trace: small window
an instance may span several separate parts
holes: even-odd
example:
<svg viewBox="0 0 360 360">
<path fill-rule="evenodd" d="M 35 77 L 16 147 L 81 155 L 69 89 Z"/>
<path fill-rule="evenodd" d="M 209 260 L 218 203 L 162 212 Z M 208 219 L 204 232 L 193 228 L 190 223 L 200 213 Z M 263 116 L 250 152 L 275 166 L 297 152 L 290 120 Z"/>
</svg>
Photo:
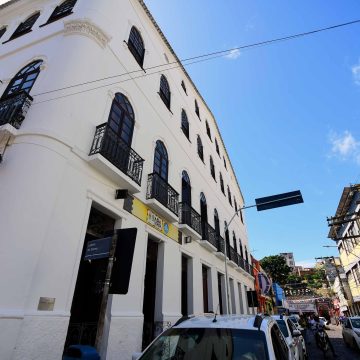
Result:
<svg viewBox="0 0 360 360">
<path fill-rule="evenodd" d="M 219 176 L 220 180 L 220 185 L 222 193 L 225 195 L 224 184 L 221 172 Z"/>
<path fill-rule="evenodd" d="M 196 98 L 195 101 L 195 112 L 199 118 L 200 120 L 200 113 L 198 104 Z"/>
<path fill-rule="evenodd" d="M 201 160 L 204 162 L 203 146 L 202 143 L 200 136 L 198 134 L 197 139 L 197 148 L 198 154 Z"/>
<path fill-rule="evenodd" d="M 238 217 L 238 212 L 237 203 L 235 197 L 234 198 L 234 205 L 236 214 Z"/>
<path fill-rule="evenodd" d="M 237 253 L 237 244 L 235 232 L 233 230 L 233 246 L 236 253 Z"/>
<path fill-rule="evenodd" d="M 72 13 L 73 8 L 75 5 L 77 1 L 78 0 L 66 0 L 56 7 L 47 22 L 48 23 L 52 22 L 69 15 Z"/>
<path fill-rule="evenodd" d="M 227 186 L 228 200 L 230 205 L 232 206 L 232 199 L 230 190 L 229 186 Z"/>
<path fill-rule="evenodd" d="M 209 138 L 211 141 L 211 133 L 209 125 L 207 121 L 206 122 L 206 131 Z"/>
<path fill-rule="evenodd" d="M 217 154 L 220 156 L 220 152 L 218 143 L 216 137 L 215 140 L 215 145 Z"/>
<path fill-rule="evenodd" d="M 145 52 L 144 43 L 142 38 L 138 30 L 133 26 L 131 29 L 128 41 L 128 47 L 130 51 L 136 60 L 138 64 L 142 67 L 143 65 Z"/>
<path fill-rule="evenodd" d="M 242 211 L 238 212 L 240 213 L 240 218 L 242 223 L 244 224 L 243 218 Z"/>
<path fill-rule="evenodd" d="M 161 98 L 168 109 L 170 110 L 171 96 L 171 94 L 168 82 L 165 76 L 163 75 L 162 74 L 160 81 L 160 91 L 159 93 Z"/>
<path fill-rule="evenodd" d="M 4 27 L 0 29 L 0 38 L 3 36 L 6 31 L 6 29 L 8 28 Z"/>
<path fill-rule="evenodd" d="M 211 155 L 210 158 L 210 167 L 211 175 L 216 182 L 215 170 L 214 163 Z"/>
<path fill-rule="evenodd" d="M 224 156 L 223 158 L 224 166 L 227 171 L 227 164 Z"/>
<path fill-rule="evenodd" d="M 239 244 L 240 254 L 241 258 L 244 258 L 243 249 L 242 243 L 240 238 L 239 240 Z"/>
<path fill-rule="evenodd" d="M 187 115 L 184 109 L 182 109 L 181 122 L 181 128 L 186 137 L 189 139 L 189 124 L 188 120 Z"/>
<path fill-rule="evenodd" d="M 181 83 L 181 85 L 185 93 L 186 95 L 187 93 L 187 91 L 186 86 L 183 80 Z"/>
<path fill-rule="evenodd" d="M 37 12 L 31 16 L 19 25 L 15 31 L 12 35 L 10 39 L 11 40 L 15 38 L 19 37 L 31 31 L 32 28 L 36 21 L 40 15 L 40 12 Z"/>
</svg>

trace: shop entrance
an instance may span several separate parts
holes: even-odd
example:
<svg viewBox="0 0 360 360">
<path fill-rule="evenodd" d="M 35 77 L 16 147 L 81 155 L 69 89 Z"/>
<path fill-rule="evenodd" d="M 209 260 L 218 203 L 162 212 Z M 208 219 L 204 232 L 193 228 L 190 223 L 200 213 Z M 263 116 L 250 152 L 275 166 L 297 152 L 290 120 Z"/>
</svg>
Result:
<svg viewBox="0 0 360 360">
<path fill-rule="evenodd" d="M 106 273 L 108 265 L 108 257 L 99 258 L 91 260 L 85 260 L 84 258 L 88 243 L 91 240 L 103 239 L 113 235 L 115 220 L 107 215 L 92 207 L 90 214 L 82 252 L 78 274 L 72 303 L 70 320 L 65 345 L 65 349 L 71 344 L 95 345 L 96 334 L 98 323 Z"/>
<path fill-rule="evenodd" d="M 156 289 L 157 266 L 158 254 L 158 243 L 155 241 L 148 238 L 147 252 L 146 265 L 146 269 L 144 283 L 143 316 L 144 314 L 143 336 L 142 347 L 143 349 L 154 339 L 155 335 L 155 311 Z"/>
</svg>

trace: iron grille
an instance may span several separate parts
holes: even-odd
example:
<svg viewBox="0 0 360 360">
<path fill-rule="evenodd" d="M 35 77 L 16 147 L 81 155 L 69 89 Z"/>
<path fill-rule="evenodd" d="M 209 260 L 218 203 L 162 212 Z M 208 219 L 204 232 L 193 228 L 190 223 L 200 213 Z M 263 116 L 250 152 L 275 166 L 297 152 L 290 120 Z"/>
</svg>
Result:
<svg viewBox="0 0 360 360">
<path fill-rule="evenodd" d="M 199 234 L 201 235 L 201 217 L 189 204 L 181 202 L 180 204 L 179 202 L 179 223 L 181 224 L 185 224 L 189 226 Z"/>
<path fill-rule="evenodd" d="M 17 129 L 19 129 L 33 100 L 31 96 L 25 92 L 17 92 L 19 93 L 14 93 L 5 98 L 0 100 L 0 125 L 10 124 Z"/>
<path fill-rule="evenodd" d="M 109 127 L 107 122 L 103 124 L 98 126 L 97 125 L 91 149 L 89 155 L 100 154 L 108 160 L 115 166 L 139 185 L 141 185 L 141 181 L 144 161 L 134 150 L 121 139 L 117 133 Z"/>
<path fill-rule="evenodd" d="M 179 203 L 178 199 L 179 195 L 176 190 L 172 188 L 170 184 L 156 173 L 153 173 L 148 175 L 147 193 L 146 196 L 147 199 L 155 199 L 158 201 L 177 216 L 179 215 Z"/>
</svg>

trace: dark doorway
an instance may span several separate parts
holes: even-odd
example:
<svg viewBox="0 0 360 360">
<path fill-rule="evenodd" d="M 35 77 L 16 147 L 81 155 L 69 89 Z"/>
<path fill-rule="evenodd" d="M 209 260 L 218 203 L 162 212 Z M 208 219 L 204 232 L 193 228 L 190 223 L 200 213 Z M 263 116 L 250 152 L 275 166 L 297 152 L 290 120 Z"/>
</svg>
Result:
<svg viewBox="0 0 360 360">
<path fill-rule="evenodd" d="M 219 301 L 220 314 L 224 314 L 223 309 L 223 302 L 222 283 L 223 275 L 219 273 L 218 274 L 218 293 L 219 297 L 218 301 Z"/>
<path fill-rule="evenodd" d="M 157 267 L 158 249 L 158 243 L 154 241 L 149 238 L 148 241 L 147 250 L 146 269 L 144 283 L 143 315 L 144 315 L 143 335 L 142 348 L 143 350 L 154 339 L 155 333 L 155 318 L 154 320 L 155 312 L 156 286 Z"/>
<path fill-rule="evenodd" d="M 207 239 L 208 238 L 207 233 L 207 204 L 205 196 L 202 192 L 200 195 L 200 207 L 201 221 L 202 237 L 203 239 Z"/>
<path fill-rule="evenodd" d="M 203 293 L 203 303 L 204 313 L 208 313 L 209 311 L 209 304 L 208 297 L 209 299 L 208 288 L 208 271 L 209 269 L 205 266 L 203 264 L 202 269 L 202 275 Z"/>
<path fill-rule="evenodd" d="M 91 260 L 84 260 L 84 257 L 88 242 L 92 240 L 102 239 L 113 234 L 115 220 L 107 215 L 92 207 L 89 218 L 78 274 L 72 303 L 70 320 L 65 345 L 65 349 L 72 344 L 94 345 L 95 343 L 97 329 L 106 273 L 108 264 L 108 257 Z"/>
<path fill-rule="evenodd" d="M 184 316 L 188 315 L 189 311 L 188 310 L 188 258 L 184 256 L 182 256 L 182 262 L 181 283 L 181 311 L 183 316 Z"/>
</svg>

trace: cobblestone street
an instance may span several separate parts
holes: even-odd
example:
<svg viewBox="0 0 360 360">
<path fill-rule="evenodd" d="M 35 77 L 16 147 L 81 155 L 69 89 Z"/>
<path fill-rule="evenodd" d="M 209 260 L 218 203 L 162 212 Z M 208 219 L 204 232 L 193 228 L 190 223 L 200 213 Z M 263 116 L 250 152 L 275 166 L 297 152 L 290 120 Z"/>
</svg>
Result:
<svg viewBox="0 0 360 360">
<path fill-rule="evenodd" d="M 330 325 L 329 326 L 330 329 L 326 331 L 334 348 L 337 355 L 336 359 L 341 360 L 351 360 L 360 359 L 360 351 L 350 348 L 346 347 L 342 337 L 342 326 Z M 307 349 L 309 357 L 309 360 L 328 359 L 332 359 L 334 358 L 330 349 L 327 351 L 325 358 L 321 351 L 317 348 L 314 337 L 312 333 L 308 331 L 310 334 L 309 338 L 310 344 L 307 344 Z"/>
</svg>

